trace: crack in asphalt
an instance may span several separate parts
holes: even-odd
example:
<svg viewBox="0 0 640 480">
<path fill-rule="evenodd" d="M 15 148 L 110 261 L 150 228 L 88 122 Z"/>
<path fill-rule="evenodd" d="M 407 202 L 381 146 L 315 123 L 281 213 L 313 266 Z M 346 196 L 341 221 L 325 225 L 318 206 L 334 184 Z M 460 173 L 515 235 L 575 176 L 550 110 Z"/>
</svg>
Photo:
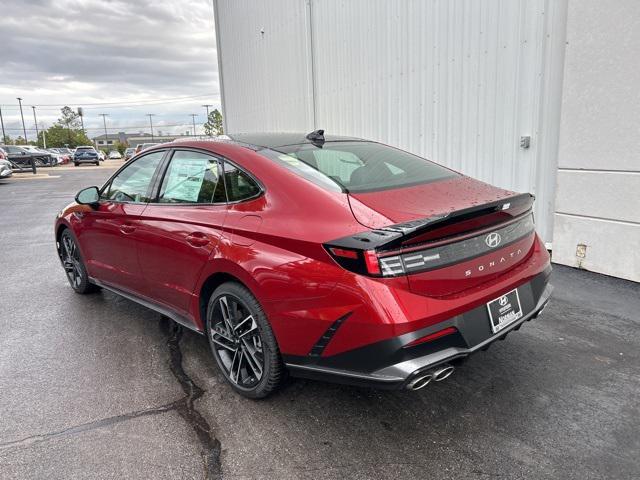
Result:
<svg viewBox="0 0 640 480">
<path fill-rule="evenodd" d="M 175 405 L 175 409 L 193 429 L 201 445 L 206 478 L 212 480 L 222 479 L 221 452 L 221 443 L 214 435 L 209 423 L 196 408 L 194 404 L 205 392 L 188 375 L 185 371 L 182 364 L 182 352 L 180 348 L 180 341 L 184 332 L 183 327 L 167 318 L 160 323 L 162 329 L 168 329 L 168 335 L 167 346 L 169 347 L 170 369 L 182 388 L 186 396 Z"/>
<path fill-rule="evenodd" d="M 186 373 L 182 364 L 182 352 L 179 344 L 183 334 L 183 328 L 164 316 L 160 323 L 161 328 L 167 336 L 167 344 L 169 351 L 169 366 L 172 373 L 181 386 L 185 396 L 176 401 L 152 408 L 140 410 L 105 418 L 77 425 L 53 432 L 31 436 L 8 442 L 0 443 L 0 452 L 14 448 L 27 447 L 60 437 L 78 434 L 96 429 L 107 427 L 137 418 L 175 411 L 182 417 L 193 430 L 202 448 L 201 455 L 204 463 L 205 477 L 209 480 L 222 480 L 221 451 L 221 443 L 214 435 L 210 425 L 193 404 L 205 393 Z"/>
<path fill-rule="evenodd" d="M 145 416 L 161 414 L 177 409 L 179 403 L 185 400 L 179 400 L 179 401 L 148 409 L 131 412 L 94 421 L 74 426 L 58 431 L 26 437 L 22 439 L 4 443 L 0 443 L 0 451 L 11 448 L 29 446 L 58 437 L 76 434 L 112 425 L 133 419 Z"/>
</svg>

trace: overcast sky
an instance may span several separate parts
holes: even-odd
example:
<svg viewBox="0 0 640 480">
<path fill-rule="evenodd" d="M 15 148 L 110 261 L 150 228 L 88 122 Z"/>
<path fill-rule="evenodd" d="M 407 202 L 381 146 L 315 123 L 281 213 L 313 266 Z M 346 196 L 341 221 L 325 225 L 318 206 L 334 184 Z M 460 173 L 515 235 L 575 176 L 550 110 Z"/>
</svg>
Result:
<svg viewBox="0 0 640 480">
<path fill-rule="evenodd" d="M 149 123 L 148 113 L 154 113 L 154 128 L 166 131 L 186 131 L 191 123 L 190 113 L 200 114 L 196 121 L 203 124 L 206 114 L 202 104 L 220 105 L 212 0 L 0 0 L 0 103 L 7 133 L 14 137 L 22 132 L 16 97 L 23 97 L 26 129 L 34 129 L 32 105 L 37 105 L 38 125 L 50 126 L 59 116 L 60 105 L 85 108 L 85 125 L 90 136 L 101 133 L 93 129 L 103 126 L 100 113 L 108 113 L 108 126 L 137 132 Z M 122 105 L 88 105 L 116 102 Z M 35 137 L 35 131 L 27 130 L 28 137 Z M 185 124 L 179 127 L 161 127 L 173 124 Z M 122 106 L 142 103 L 146 105 Z"/>
</svg>

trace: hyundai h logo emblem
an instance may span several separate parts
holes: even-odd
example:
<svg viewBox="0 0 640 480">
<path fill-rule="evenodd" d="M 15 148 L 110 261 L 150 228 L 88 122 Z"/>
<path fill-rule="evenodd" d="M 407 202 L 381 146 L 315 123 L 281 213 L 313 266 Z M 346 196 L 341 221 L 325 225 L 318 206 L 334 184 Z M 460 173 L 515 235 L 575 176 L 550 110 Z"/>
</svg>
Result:
<svg viewBox="0 0 640 480">
<path fill-rule="evenodd" d="M 490 248 L 494 248 L 498 246 L 501 242 L 501 238 L 500 234 L 496 232 L 493 232 L 486 236 L 485 241 L 486 245 L 490 247 Z"/>
<path fill-rule="evenodd" d="M 504 306 L 507 305 L 508 301 L 508 300 L 507 296 L 502 296 L 501 298 L 500 296 L 499 302 L 500 306 Z"/>
</svg>

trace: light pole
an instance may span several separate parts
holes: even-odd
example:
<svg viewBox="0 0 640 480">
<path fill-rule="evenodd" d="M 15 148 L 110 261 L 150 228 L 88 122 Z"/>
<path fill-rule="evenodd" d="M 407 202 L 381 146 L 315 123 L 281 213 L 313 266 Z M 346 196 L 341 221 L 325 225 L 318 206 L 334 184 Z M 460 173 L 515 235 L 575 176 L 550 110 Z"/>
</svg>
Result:
<svg viewBox="0 0 640 480">
<path fill-rule="evenodd" d="M 193 125 L 193 135 L 196 136 L 196 131 L 195 118 L 199 115 L 195 114 L 191 114 Z"/>
<path fill-rule="evenodd" d="M 154 135 L 153 128 L 152 117 L 156 115 L 154 114 L 146 114 L 149 118 L 151 133 L 151 137 L 152 143 L 154 140 Z"/>
<path fill-rule="evenodd" d="M 0 122 L 2 129 L 2 143 L 4 143 L 6 138 L 5 130 L 4 125 L 1 108 L 0 106 Z"/>
<path fill-rule="evenodd" d="M 86 132 L 84 127 L 83 116 L 83 109 L 82 107 L 78 107 L 77 110 L 78 115 L 80 116 L 81 122 L 81 127 L 84 134 L 86 135 Z"/>
<path fill-rule="evenodd" d="M 102 114 L 98 114 L 103 117 L 103 123 L 105 135 L 105 141 L 108 146 L 108 134 L 106 124 L 106 117 L 110 115 L 108 114 L 100 113 Z"/>
<path fill-rule="evenodd" d="M 22 103 L 22 98 L 18 97 L 17 98 L 17 99 L 19 102 L 20 109 L 22 122 L 23 129 L 25 141 L 25 145 L 27 142 L 27 135 L 26 130 L 23 113 Z"/>
<path fill-rule="evenodd" d="M 213 106 L 214 105 L 208 104 L 204 104 L 206 105 L 202 105 L 202 107 L 206 108 L 206 118 L 208 122 L 209 116 L 209 108 Z"/>
<path fill-rule="evenodd" d="M 36 111 L 36 107 L 32 105 L 34 120 L 36 132 L 36 144 L 38 143 L 39 139 L 39 134 L 37 120 Z"/>
</svg>

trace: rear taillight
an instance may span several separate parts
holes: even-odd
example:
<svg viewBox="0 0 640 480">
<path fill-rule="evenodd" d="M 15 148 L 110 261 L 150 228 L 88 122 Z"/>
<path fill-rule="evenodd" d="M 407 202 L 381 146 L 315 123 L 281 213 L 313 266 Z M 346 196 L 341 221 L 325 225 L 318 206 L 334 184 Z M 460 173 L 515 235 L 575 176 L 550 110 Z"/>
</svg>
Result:
<svg viewBox="0 0 640 480">
<path fill-rule="evenodd" d="M 375 251 L 341 248 L 329 246 L 325 246 L 326 249 L 337 263 L 342 267 L 350 271 L 361 274 L 372 276 L 380 276 L 381 272 L 378 258 Z"/>
<path fill-rule="evenodd" d="M 326 248 L 336 262 L 342 267 L 350 271 L 361 274 L 372 276 L 394 276 L 405 273 L 399 256 L 392 257 L 380 258 L 374 250 L 367 250 L 351 249 L 326 246 Z"/>
</svg>

